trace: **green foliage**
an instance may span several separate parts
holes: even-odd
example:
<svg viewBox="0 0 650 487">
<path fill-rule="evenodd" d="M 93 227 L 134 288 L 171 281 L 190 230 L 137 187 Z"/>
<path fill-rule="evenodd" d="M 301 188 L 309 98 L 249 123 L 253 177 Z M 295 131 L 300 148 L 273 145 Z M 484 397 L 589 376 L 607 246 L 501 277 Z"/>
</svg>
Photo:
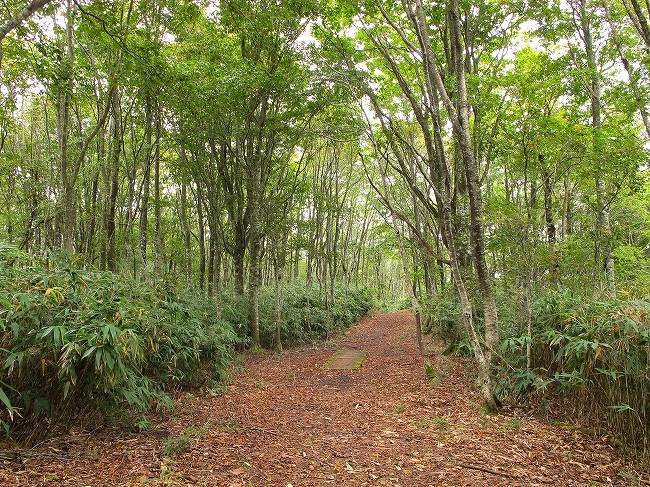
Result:
<svg viewBox="0 0 650 487">
<path fill-rule="evenodd" d="M 430 331 L 434 333 L 445 341 L 452 348 L 460 347 L 458 350 L 463 347 L 464 332 L 461 330 L 462 326 L 460 322 L 461 311 L 459 303 L 448 296 L 439 298 L 435 305 L 436 309 L 431 311 L 434 313 L 433 319 L 430 321 L 431 325 Z M 471 355 L 471 347 L 469 351 Z"/>
<path fill-rule="evenodd" d="M 187 435 L 183 434 L 177 437 L 171 436 L 167 438 L 163 441 L 163 454 L 166 456 L 174 456 L 180 453 L 188 452 L 194 444 L 194 439 Z"/>
<path fill-rule="evenodd" d="M 165 408 L 171 403 L 164 390 L 190 381 L 202 360 L 213 364 L 215 374 L 222 372 L 225 365 L 232 357 L 237 338 L 231 327 L 217 320 L 217 310 L 214 302 L 163 285 L 151 287 L 114 273 L 78 270 L 62 260 L 50 260 L 47 265 L 28 259 L 26 255 L 4 244 L 0 249 L 0 358 L 4 379 L 0 396 L 3 406 L 0 419 L 6 427 L 13 421 L 14 428 L 40 418 L 71 419 L 77 415 L 111 409 L 143 411 L 154 405 Z"/>
<path fill-rule="evenodd" d="M 172 457 L 180 453 L 189 452 L 198 440 L 204 437 L 207 432 L 210 428 L 210 424 L 205 424 L 200 426 L 191 426 L 182 431 L 181 435 L 175 436 L 171 435 L 163 440 L 163 453 L 165 456 Z"/>
<path fill-rule="evenodd" d="M 510 417 L 504 421 L 504 423 L 499 426 L 498 431 L 505 432 L 515 431 L 520 429 L 522 425 L 522 419 L 515 417 Z"/>
<path fill-rule="evenodd" d="M 411 301 L 409 296 L 403 296 L 400 298 L 390 299 L 386 300 L 382 300 L 378 305 L 378 309 L 384 312 L 396 312 L 403 311 L 411 309 Z"/>
<path fill-rule="evenodd" d="M 543 390 L 548 394 L 556 394 L 558 398 L 567 398 L 578 407 L 573 412 L 576 419 L 604 425 L 631 448 L 647 453 L 650 447 L 650 302 L 622 295 L 615 302 L 580 296 L 567 291 L 545 294 L 536 301 L 534 311 L 535 320 L 532 347 L 533 369 L 528 371 L 523 363 L 528 336 L 512 337 L 503 341 L 500 352 L 503 357 L 520 357 L 514 373 L 510 373 L 508 392 L 521 397 L 535 390 Z"/>
<path fill-rule="evenodd" d="M 304 285 L 296 284 L 287 287 L 283 295 L 283 315 L 281 331 L 281 339 L 284 344 L 295 344 L 312 342 L 328 337 L 335 331 L 351 326 L 372 308 L 372 296 L 368 289 L 347 289 L 341 286 L 335 288 L 333 301 L 328 299 L 316 288 L 305 289 Z M 273 344 L 275 329 L 275 290 L 272 285 L 261 290 L 259 303 L 260 315 L 260 338 L 262 346 L 270 348 Z M 247 330 L 247 322 L 246 307 L 243 298 L 234 297 L 224 308 L 222 316 L 240 333 Z"/>
</svg>

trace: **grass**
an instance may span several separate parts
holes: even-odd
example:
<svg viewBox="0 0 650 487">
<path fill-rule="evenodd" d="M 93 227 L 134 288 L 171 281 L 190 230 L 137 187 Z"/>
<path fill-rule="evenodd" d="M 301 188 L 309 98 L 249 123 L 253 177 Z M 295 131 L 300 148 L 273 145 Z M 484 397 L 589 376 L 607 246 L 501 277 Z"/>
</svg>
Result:
<svg viewBox="0 0 650 487">
<path fill-rule="evenodd" d="M 163 454 L 168 457 L 173 457 L 181 453 L 189 452 L 195 444 L 196 440 L 202 438 L 210 428 L 210 424 L 206 424 L 199 426 L 192 426 L 185 428 L 179 436 L 170 436 L 163 440 Z"/>
<path fill-rule="evenodd" d="M 522 425 L 522 420 L 518 418 L 514 417 L 510 417 L 505 420 L 504 423 L 499 426 L 498 431 L 503 432 L 515 431 L 520 429 Z"/>
<path fill-rule="evenodd" d="M 433 422 L 436 426 L 439 432 L 444 433 L 448 431 L 451 425 L 448 421 L 443 418 L 439 417 L 435 417 L 437 418 L 434 418 Z"/>
<path fill-rule="evenodd" d="M 163 453 L 165 456 L 172 457 L 177 455 L 180 453 L 184 453 L 190 451 L 195 442 L 193 438 L 182 433 L 179 437 L 170 436 L 163 440 Z"/>
<path fill-rule="evenodd" d="M 237 432 L 240 426 L 237 420 L 233 418 L 228 418 L 219 421 L 217 426 L 220 432 L 232 433 Z"/>
</svg>

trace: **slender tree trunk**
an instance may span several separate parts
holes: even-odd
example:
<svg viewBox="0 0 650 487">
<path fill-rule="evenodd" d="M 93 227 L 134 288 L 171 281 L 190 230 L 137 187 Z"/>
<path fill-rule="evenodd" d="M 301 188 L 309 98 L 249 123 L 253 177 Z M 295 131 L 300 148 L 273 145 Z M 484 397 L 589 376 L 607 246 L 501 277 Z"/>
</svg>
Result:
<svg viewBox="0 0 650 487">
<path fill-rule="evenodd" d="M 185 279 L 188 286 L 191 286 L 192 280 L 192 260 L 191 237 L 191 233 L 187 213 L 187 186 L 186 177 L 183 176 L 181 184 L 181 199 L 180 218 L 183 231 L 184 249 L 185 254 L 184 259 L 185 275 Z"/>
<path fill-rule="evenodd" d="M 587 7 L 587 0 L 579 0 L 580 10 L 580 27 L 582 31 L 581 36 L 584 42 L 591 83 L 590 102 L 593 133 L 592 156 L 595 169 L 595 180 L 597 204 L 597 226 L 596 259 L 597 284 L 603 281 L 601 277 L 604 273 L 604 284 L 610 295 L 615 300 L 616 294 L 612 234 L 605 185 L 602 175 L 602 170 L 601 113 L 602 109 L 600 76 L 596 60 L 596 55 L 591 32 L 591 24 Z"/>
<path fill-rule="evenodd" d="M 243 229 L 238 231 L 236 227 L 235 232 L 235 239 L 233 255 L 233 259 L 235 283 L 234 284 L 235 291 L 239 296 L 244 294 L 245 255 L 247 244 Z"/>
<path fill-rule="evenodd" d="M 286 255 L 285 248 L 285 244 L 282 242 L 278 242 L 276 251 L 275 268 L 275 333 L 274 342 L 276 353 L 283 353 L 282 339 L 281 335 L 282 327 L 283 298 L 284 284 L 284 276 Z M 281 241 L 285 238 L 280 238 Z"/>
<path fill-rule="evenodd" d="M 607 20 L 610 26 L 612 37 L 616 46 L 619 56 L 628 76 L 628 82 L 632 93 L 636 102 L 639 113 L 643 122 L 647 137 L 650 141 L 650 118 L 647 109 L 646 103 L 644 102 L 638 82 L 639 77 L 634 70 L 633 66 L 629 62 L 626 56 L 618 31 L 612 18 L 610 9 L 606 0 L 602 0 L 602 5 L 605 10 Z"/>
<path fill-rule="evenodd" d="M 37 11 L 45 6 L 53 0 L 32 0 L 16 15 L 4 22 L 0 27 L 0 42 L 8 34 L 31 16 Z"/>
<path fill-rule="evenodd" d="M 248 290 L 249 306 L 249 331 L 253 346 L 256 347 L 260 345 L 259 314 L 259 293 L 261 273 L 260 262 L 261 242 L 261 238 L 259 230 L 259 195 L 253 197 L 253 203 L 250 208 L 250 240 L 249 247 L 250 251 L 249 256 L 249 286 Z M 256 191 L 260 191 L 258 187 Z"/>
<path fill-rule="evenodd" d="M 215 296 L 215 291 L 214 284 L 216 280 L 215 275 L 216 269 L 215 269 L 217 249 L 217 243 L 215 231 L 216 231 L 215 227 L 216 225 L 212 216 L 209 213 L 208 220 L 208 225 L 210 233 L 208 251 L 208 265 L 207 274 L 208 296 Z"/>
<path fill-rule="evenodd" d="M 639 35 L 646 46 L 650 47 L 650 29 L 648 25 L 648 20 L 644 14 L 638 0 L 623 0 L 623 3 L 627 11 L 629 17 L 636 29 Z"/>
<path fill-rule="evenodd" d="M 122 145 L 121 140 L 121 132 L 119 112 L 117 107 L 118 101 L 114 99 L 113 120 L 113 134 L 111 147 L 112 147 L 109 169 L 111 175 L 109 196 L 106 221 L 107 243 L 107 266 L 110 271 L 117 272 L 116 246 L 116 212 L 117 198 L 119 190 L 119 165 Z"/>
<path fill-rule="evenodd" d="M 565 174 L 563 185 L 564 185 L 564 197 L 562 211 L 562 238 L 565 239 L 573 233 L 572 203 L 573 199 L 573 193 L 570 178 L 570 173 Z"/>
<path fill-rule="evenodd" d="M 57 129 L 63 197 L 63 216 L 62 220 L 63 246 L 70 255 L 74 252 L 74 233 L 76 221 L 76 201 L 74 189 L 75 180 L 73 176 L 74 168 L 68 153 L 70 110 L 70 99 L 73 89 L 74 42 L 73 37 L 73 7 L 72 0 L 67 1 L 67 19 L 65 45 L 63 49 L 65 53 L 64 58 L 63 77 L 58 80 L 57 101 Z"/>
<path fill-rule="evenodd" d="M 206 267 L 205 227 L 203 195 L 202 185 L 197 180 L 196 187 L 196 198 L 198 226 L 199 236 L 198 234 L 199 252 L 199 288 L 203 291 L 205 291 Z"/>
<path fill-rule="evenodd" d="M 87 262 L 92 262 L 92 252 L 97 223 L 97 218 L 96 214 L 97 210 L 97 203 L 99 191 L 99 170 L 93 178 L 90 194 L 89 202 L 90 216 L 87 224 L 86 235 L 86 239 L 84 247 L 84 252 L 86 255 Z M 98 159 L 101 160 L 102 150 L 98 150 Z M 102 141 L 101 145 L 103 145 Z"/>
<path fill-rule="evenodd" d="M 408 255 L 405 248 L 401 232 L 396 220 L 396 216 L 392 212 L 391 217 L 391 222 L 397 242 L 401 258 L 403 273 L 403 278 L 404 289 L 407 293 L 410 299 L 412 311 L 416 318 L 416 337 L 418 346 L 423 363 L 426 374 L 429 363 L 426 357 L 420 316 L 421 314 L 421 305 L 416 293 L 414 283 L 411 277 Z"/>
<path fill-rule="evenodd" d="M 160 149 L 161 125 L 161 120 L 160 105 L 156 101 L 155 114 L 155 146 L 153 152 L 154 176 L 154 251 L 155 255 L 154 260 L 154 274 L 156 279 L 160 278 L 163 270 L 162 211 L 161 186 Z"/>
<path fill-rule="evenodd" d="M 144 148 L 143 178 L 142 185 L 142 200 L 140 212 L 139 229 L 139 237 L 141 261 L 141 272 L 144 272 L 147 266 L 148 227 L 149 202 L 150 194 L 150 180 L 152 157 L 152 146 L 153 114 L 151 96 L 145 96 L 145 107 Z"/>
<path fill-rule="evenodd" d="M 556 228 L 554 222 L 552 196 L 553 198 L 553 189 L 554 181 L 547 167 L 545 159 L 543 154 L 538 154 L 538 160 L 542 171 L 544 195 L 544 213 L 546 228 L 547 243 L 549 247 L 551 284 L 555 289 L 559 284 L 559 265 L 557 257 L 556 240 Z"/>
</svg>

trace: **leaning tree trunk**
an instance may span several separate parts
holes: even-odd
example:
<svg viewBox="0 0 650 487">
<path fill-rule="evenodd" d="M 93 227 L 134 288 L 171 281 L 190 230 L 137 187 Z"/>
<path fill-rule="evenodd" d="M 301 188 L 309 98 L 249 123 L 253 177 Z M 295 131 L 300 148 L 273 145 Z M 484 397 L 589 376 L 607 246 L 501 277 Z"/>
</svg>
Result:
<svg viewBox="0 0 650 487">
<path fill-rule="evenodd" d="M 490 364 L 494 363 L 496 350 L 498 345 L 497 312 L 489 273 L 486 260 L 485 243 L 485 235 L 482 212 L 482 197 L 479 176 L 479 170 L 471 138 L 469 119 L 469 107 L 465 77 L 465 70 L 462 44 L 460 31 L 461 25 L 459 14 L 458 0 L 450 0 L 451 20 L 450 26 L 452 47 L 455 52 L 455 73 L 459 108 L 453 128 L 461 150 L 467 180 L 470 209 L 470 233 L 473 249 L 473 259 L 480 291 L 482 295 L 485 327 L 486 356 Z"/>
<path fill-rule="evenodd" d="M 439 94 L 451 121 L 454 134 L 460 148 L 467 181 L 470 204 L 470 234 L 472 242 L 473 258 L 480 292 L 482 296 L 485 324 L 485 351 L 475 331 L 472 315 L 472 306 L 459 268 L 454 241 L 448 202 L 443 202 L 441 223 L 445 229 L 453 277 L 458 290 L 463 310 L 463 321 L 472 343 L 479 370 L 480 389 L 489 410 L 496 410 L 497 406 L 493 393 L 492 370 L 494 355 L 498 345 L 498 326 L 496 306 L 485 256 L 485 238 L 482 217 L 482 200 L 477 163 L 472 145 L 469 121 L 469 106 L 466 87 L 459 14 L 458 0 L 450 0 L 448 5 L 450 16 L 451 45 L 455 52 L 454 71 L 457 101 L 456 106 L 447 90 L 437 65 L 430 41 L 428 28 L 421 0 L 415 0 L 415 10 L 410 16 L 415 25 L 423 51 L 426 73 L 429 78 L 428 82 Z"/>
</svg>

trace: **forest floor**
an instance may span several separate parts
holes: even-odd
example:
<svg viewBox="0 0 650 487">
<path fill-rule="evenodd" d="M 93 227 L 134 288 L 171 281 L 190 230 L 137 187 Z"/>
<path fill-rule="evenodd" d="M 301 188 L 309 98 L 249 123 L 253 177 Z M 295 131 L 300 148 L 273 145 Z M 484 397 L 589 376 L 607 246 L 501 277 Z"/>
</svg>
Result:
<svg viewBox="0 0 650 487">
<path fill-rule="evenodd" d="M 266 352 L 247 355 L 235 369 L 224 393 L 178 394 L 175 413 L 143 432 L 109 428 L 93 433 L 79 433 L 50 440 L 0 466 L 0 485 L 68 485 L 81 486 L 136 485 L 312 486 L 316 485 L 489 486 L 504 485 L 521 486 L 650 485 L 647 480 L 633 480 L 633 471 L 606 439 L 588 436 L 569 426 L 555 425 L 517 409 L 490 416 L 482 413 L 479 396 L 473 388 L 468 361 L 434 354 L 430 357 L 438 378 L 426 379 L 416 345 L 413 316 L 407 313 L 371 315 L 334 340 L 312 347 L 289 351 L 279 356 Z M 323 366 L 336 350 L 352 348 L 370 352 L 360 370 L 328 370 Z"/>
</svg>

